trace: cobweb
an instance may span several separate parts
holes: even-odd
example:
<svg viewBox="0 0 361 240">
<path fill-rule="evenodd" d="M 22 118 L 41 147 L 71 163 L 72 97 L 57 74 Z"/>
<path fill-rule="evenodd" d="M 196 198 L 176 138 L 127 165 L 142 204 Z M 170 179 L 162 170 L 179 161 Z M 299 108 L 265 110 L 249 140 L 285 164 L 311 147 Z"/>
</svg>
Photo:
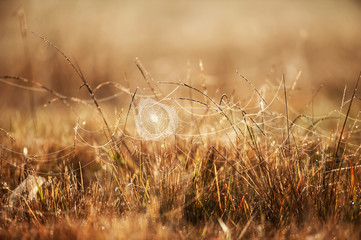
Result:
<svg viewBox="0 0 361 240">
<path fill-rule="evenodd" d="M 158 102 L 149 98 L 147 99 L 141 99 L 139 104 L 137 107 L 137 114 L 135 120 L 136 127 L 138 134 L 142 139 L 147 140 L 157 140 L 163 137 L 166 137 L 175 133 L 177 127 L 177 123 L 178 119 L 177 114 L 174 108 Z"/>
<path fill-rule="evenodd" d="M 272 110 L 272 105 L 280 104 L 284 105 L 282 82 L 277 86 L 270 84 L 259 92 L 255 89 L 242 100 L 234 101 L 233 96 L 221 95 L 212 96 L 208 95 L 206 90 L 197 88 L 182 82 L 157 82 L 153 81 L 148 84 L 154 87 L 143 88 L 141 93 L 134 94 L 132 99 L 128 101 L 129 111 L 125 111 L 117 117 L 115 123 L 109 125 L 109 129 L 105 129 L 103 125 L 93 131 L 89 129 L 80 121 L 74 126 L 74 143 L 59 150 L 42 154 L 28 154 L 27 158 L 32 159 L 32 162 L 51 165 L 57 162 L 63 162 L 72 157 L 78 148 L 92 148 L 96 153 L 96 158 L 79 167 L 74 167 L 73 172 L 99 162 L 106 164 L 112 164 L 108 154 L 113 139 L 119 144 L 128 141 L 133 151 L 137 148 L 137 142 L 148 141 L 159 141 L 172 144 L 174 139 L 189 140 L 189 144 L 220 145 L 225 148 L 237 150 L 235 145 L 243 144 L 245 148 L 250 145 L 256 143 L 261 147 L 267 148 L 267 151 L 276 153 L 279 148 L 288 150 L 295 148 L 300 151 L 324 154 L 330 142 L 334 142 L 338 137 L 335 131 L 330 134 L 328 127 L 322 124 L 328 121 L 337 122 L 336 129 L 340 128 L 340 120 L 346 117 L 342 111 L 345 104 L 339 110 L 335 110 L 323 116 L 311 116 L 297 112 L 290 107 L 289 110 L 294 117 L 289 119 L 285 113 Z M 357 114 L 356 118 L 349 117 L 349 121 L 352 123 L 346 136 L 341 142 L 348 151 L 356 153 L 360 147 L 360 121 Z M 132 97 L 132 92 L 119 84 L 112 83 L 119 91 L 113 95 L 97 100 L 102 104 L 127 95 Z M 3 145 L 1 149 L 2 156 L 6 153 L 14 155 L 25 156 L 22 152 Z M 37 170 L 36 172 L 43 175 L 60 175 L 61 171 L 44 171 Z M 21 165 L 7 161 L 3 156 L 1 160 L 16 168 L 22 168 Z M 91 101 L 83 101 L 78 99 L 74 102 L 89 106 Z M 104 130 L 109 130 L 112 134 L 112 138 L 104 136 Z M 107 85 L 103 83 L 96 90 Z"/>
<path fill-rule="evenodd" d="M 77 122 L 74 128 L 74 143 L 57 150 L 35 154 L 30 154 L 25 145 L 22 152 L 10 146 L 1 145 L 0 159 L 2 167 L 3 162 L 14 168 L 24 172 L 27 164 L 41 165 L 43 170 L 36 168 L 30 171 L 44 176 L 57 175 L 64 175 L 71 160 L 75 160 L 76 151 L 80 148 L 85 148 L 87 152 L 91 151 L 94 155 L 86 164 L 71 167 L 70 172 L 82 171 L 94 164 L 100 164 L 107 171 L 109 165 L 109 175 L 113 175 L 114 164 L 119 158 L 112 151 L 115 147 L 124 145 L 129 154 L 142 154 L 141 145 L 146 141 L 148 149 L 152 145 L 164 147 L 175 146 L 175 154 L 181 149 L 177 147 L 178 139 L 183 140 L 183 145 L 200 145 L 205 148 L 220 147 L 227 153 L 234 152 L 239 156 L 245 156 L 246 149 L 261 149 L 266 152 L 268 157 L 287 151 L 303 152 L 312 155 L 327 155 L 327 159 L 332 159 L 328 144 L 333 143 L 339 138 L 340 120 L 344 119 L 343 108 L 348 101 L 343 101 L 340 110 L 336 110 L 324 116 L 312 117 L 288 108 L 282 94 L 282 80 L 277 87 L 270 84 L 260 92 L 250 81 L 240 75 L 253 90 L 250 95 L 245 97 L 243 101 L 235 101 L 233 96 L 215 94 L 211 97 L 207 92 L 203 70 L 203 63 L 200 64 L 202 75 L 200 81 L 203 87 L 199 88 L 187 83 L 177 82 L 155 82 L 137 60 L 136 63 L 148 86 L 142 93 L 132 95 L 130 90 L 118 83 L 110 82 L 104 82 L 91 91 L 80 70 L 54 45 L 43 37 L 39 36 L 63 55 L 83 81 L 88 88 L 93 100 L 83 100 L 63 95 L 39 83 L 18 77 L 0 76 L 0 81 L 12 86 L 29 90 L 47 92 L 55 96 L 48 104 L 59 100 L 71 108 L 77 104 L 89 107 L 95 102 L 96 109 L 92 108 L 95 114 L 100 112 L 102 116 L 93 114 L 104 121 L 96 130 L 90 130 L 83 119 Z M 360 149 L 360 144 L 359 114 L 354 118 L 349 117 L 351 124 L 341 140 L 341 146 L 342 154 L 348 151 L 352 154 L 357 154 Z M 109 101 L 122 97 L 124 103 L 124 95 L 131 97 L 128 112 L 122 112 L 114 117 L 114 124 L 108 124 L 101 111 L 98 103 L 104 104 Z M 96 91 L 107 85 L 115 87 L 119 92 L 104 98 L 95 100 Z M 324 128 L 322 124 L 328 120 L 336 121 L 336 131 L 329 131 L 329 127 Z M 286 111 L 280 112 L 272 110 L 272 105 L 286 105 Z M 66 166 L 65 170 L 52 168 L 62 163 Z M 288 112 L 292 112 L 293 118 L 289 118 Z M 155 161 L 158 161 L 157 155 L 155 146 Z M 354 168 L 361 166 L 358 161 Z M 286 93 L 285 81 L 283 83 L 284 88 Z M 235 161 L 239 166 L 241 161 Z M 26 84 L 31 83 L 31 88 Z M 316 156 L 315 159 L 323 159 Z M 266 93 L 271 95 L 266 97 Z"/>
<path fill-rule="evenodd" d="M 222 95 L 210 97 L 206 92 L 184 83 L 177 82 L 153 83 L 160 86 L 167 85 L 176 87 L 155 91 L 149 88 L 134 96 L 128 101 L 129 107 L 129 112 L 123 111 L 107 129 L 103 125 L 95 129 L 87 128 L 86 119 L 79 120 L 74 126 L 74 143 L 57 150 L 45 153 L 29 154 L 24 146 L 24 152 L 19 151 L 7 146 L 1 145 L 1 162 L 24 172 L 25 166 L 7 159 L 10 155 L 19 159 L 31 160 L 34 165 L 41 165 L 40 169 L 35 168 L 34 173 L 44 176 L 60 176 L 65 175 L 63 169 L 53 167 L 60 164 L 67 165 L 74 156 L 77 150 L 90 149 L 95 153 L 95 157 L 85 163 L 71 168 L 68 172 L 78 172 L 97 164 L 102 166 L 105 171 L 112 168 L 114 161 L 108 156 L 114 139 L 117 145 L 127 143 L 133 153 L 147 154 L 142 152 L 138 146 L 145 142 L 158 146 L 171 146 L 177 144 L 175 140 L 181 140 L 190 145 L 200 145 L 208 148 L 212 146 L 221 147 L 227 151 L 241 153 L 255 145 L 268 152 L 269 157 L 283 151 L 294 149 L 298 152 L 308 153 L 318 159 L 322 159 L 322 155 L 327 155 L 328 160 L 333 158 L 329 144 L 335 142 L 338 136 L 335 131 L 330 131 L 328 126 L 322 123 L 330 121 L 337 124 L 335 129 L 339 129 L 341 120 L 346 117 L 342 111 L 345 104 L 339 110 L 335 110 L 323 116 L 316 116 L 312 117 L 289 108 L 294 117 L 290 120 L 285 113 L 273 110 L 272 105 L 284 105 L 284 100 L 282 94 L 282 81 L 278 86 L 270 85 L 259 92 L 255 90 L 242 100 L 234 101 L 232 96 Z M 359 114 L 354 118 L 348 118 L 352 124 L 342 140 L 342 151 L 357 154 L 360 149 L 360 144 Z M 125 95 L 132 96 L 132 92 L 121 87 L 119 92 L 105 98 L 98 99 L 98 102 L 105 103 Z M 103 136 L 106 130 L 112 132 L 112 138 Z M 254 165 L 250 165 L 245 171 L 257 166 L 260 162 Z M 361 167 L 361 163 L 357 162 L 354 168 Z M 135 183 L 131 182 L 126 185 L 124 189 Z M 84 105 L 89 106 L 90 101 L 85 101 Z M 346 170 L 350 167 L 343 167 L 342 170 Z"/>
</svg>

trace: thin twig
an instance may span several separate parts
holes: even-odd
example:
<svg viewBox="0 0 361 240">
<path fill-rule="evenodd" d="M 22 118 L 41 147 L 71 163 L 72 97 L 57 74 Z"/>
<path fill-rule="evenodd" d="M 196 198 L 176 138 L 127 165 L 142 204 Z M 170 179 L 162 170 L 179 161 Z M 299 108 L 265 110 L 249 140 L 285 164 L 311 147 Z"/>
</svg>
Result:
<svg viewBox="0 0 361 240">
<path fill-rule="evenodd" d="M 113 82 L 107 81 L 109 82 L 104 82 L 95 87 L 93 90 L 94 93 L 100 89 L 101 88 L 107 85 L 111 85 L 125 93 L 129 94 L 129 95 L 131 94 L 130 90 L 124 87 L 118 83 L 117 82 Z"/>
<path fill-rule="evenodd" d="M 358 86 L 361 76 L 361 71 L 360 74 L 357 80 L 351 99 L 347 112 L 342 128 L 340 134 L 334 154 L 334 158 L 337 158 L 337 154 L 338 150 L 339 149 L 343 134 L 346 124 L 347 121 L 349 116 L 352 104 L 357 91 Z"/>
<path fill-rule="evenodd" d="M 59 53 L 63 55 L 63 56 L 69 64 L 75 71 L 79 77 L 83 80 L 83 76 L 80 70 L 79 71 L 76 67 L 68 57 L 54 44 L 44 37 L 36 33 L 31 30 L 27 29 L 27 31 L 31 32 L 33 34 L 43 40 L 43 41 L 51 46 L 56 49 Z"/>
<path fill-rule="evenodd" d="M 252 83 L 251 81 L 250 81 L 237 70 L 236 69 L 236 74 L 245 80 L 253 89 L 265 104 L 268 105 L 267 103 L 260 93 L 255 87 Z"/>
<path fill-rule="evenodd" d="M 199 100 L 194 99 L 190 98 L 178 97 L 180 98 L 172 98 L 174 99 L 185 100 L 198 103 L 203 105 L 207 107 L 208 109 L 209 107 L 209 105 Z"/>
<path fill-rule="evenodd" d="M 97 109 L 100 114 L 104 124 L 106 128 L 106 134 L 105 135 L 107 138 L 110 137 L 113 145 L 114 146 L 118 147 L 114 138 L 111 133 L 111 131 L 108 123 L 98 103 L 94 93 L 92 89 L 86 80 L 80 69 L 66 56 L 64 52 L 60 50 L 57 46 L 44 37 L 30 30 L 27 30 L 32 33 L 41 39 L 46 43 L 55 48 L 66 60 L 71 66 L 77 74 L 83 83 L 80 88 L 85 85 Z"/>
<path fill-rule="evenodd" d="M 286 89 L 285 78 L 284 74 L 282 74 L 282 78 L 284 87 L 284 92 L 285 102 L 286 110 L 287 126 L 287 138 L 288 148 L 288 152 L 290 152 L 291 148 L 290 144 L 290 140 L 289 123 L 289 119 L 288 108 L 287 93 Z"/>
<path fill-rule="evenodd" d="M 147 71 L 137 57 L 135 61 L 137 67 L 141 73 L 144 79 L 148 85 L 157 101 L 159 100 L 158 96 L 155 91 L 155 90 L 151 84 L 150 82 L 155 82 L 154 80 L 148 71 Z M 159 87 L 158 90 L 160 91 Z"/>
<path fill-rule="evenodd" d="M 16 142 L 14 138 L 9 134 L 11 133 L 9 133 L 5 130 L 1 128 L 0 127 L 0 132 L 4 132 L 6 136 L 12 140 L 12 142 Z"/>
<path fill-rule="evenodd" d="M 8 79 L 21 81 L 21 82 L 34 85 L 39 88 L 42 89 L 57 97 L 47 102 L 49 103 L 53 102 L 59 99 L 60 100 L 67 106 L 69 107 L 69 105 L 67 101 L 74 101 L 72 102 L 87 104 L 82 100 L 77 98 L 65 96 L 54 90 L 49 88 L 38 82 L 27 79 L 22 77 L 16 76 L 1 76 L 0 79 L 8 80 Z"/>
<path fill-rule="evenodd" d="M 229 99 L 226 93 L 222 94 L 222 95 L 220 99 L 219 105 L 223 104 L 221 103 L 225 101 L 222 100 L 226 98 L 228 102 L 229 100 Z"/>
<path fill-rule="evenodd" d="M 137 92 L 138 88 L 137 87 L 132 97 L 131 102 L 129 106 L 129 107 L 125 121 L 124 127 L 123 129 L 125 133 L 125 131 L 127 122 L 129 114 L 130 114 L 131 107 L 133 103 L 135 96 Z"/>
</svg>

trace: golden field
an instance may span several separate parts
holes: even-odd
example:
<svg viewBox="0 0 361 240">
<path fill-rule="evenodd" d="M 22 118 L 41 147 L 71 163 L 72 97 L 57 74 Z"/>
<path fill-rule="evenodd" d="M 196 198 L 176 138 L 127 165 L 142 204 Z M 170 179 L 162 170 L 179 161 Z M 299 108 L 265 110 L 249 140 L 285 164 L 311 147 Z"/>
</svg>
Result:
<svg viewBox="0 0 361 240">
<path fill-rule="evenodd" d="M 357 1 L 223 1 L 16 1 L 2 0 L 0 4 L 0 122 L 1 194 L 0 237 L 6 239 L 248 239 L 359 239 L 361 215 L 360 154 L 360 92 L 357 88 L 361 69 L 361 4 Z"/>
</svg>

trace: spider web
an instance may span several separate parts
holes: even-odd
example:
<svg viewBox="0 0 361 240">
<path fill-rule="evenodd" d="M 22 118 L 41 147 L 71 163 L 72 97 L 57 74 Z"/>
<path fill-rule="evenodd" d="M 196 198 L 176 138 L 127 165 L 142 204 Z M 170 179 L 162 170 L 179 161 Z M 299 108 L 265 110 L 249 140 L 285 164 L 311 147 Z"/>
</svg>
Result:
<svg viewBox="0 0 361 240">
<path fill-rule="evenodd" d="M 203 91 L 184 83 L 176 82 L 152 82 L 160 89 L 164 86 L 176 86 L 169 90 L 152 91 L 148 88 L 143 90 L 146 94 L 141 93 L 134 96 L 134 102 L 130 102 L 131 113 L 127 117 L 124 111 L 116 124 L 110 125 L 110 130 L 116 138 L 117 145 L 125 141 L 135 143 L 145 141 L 163 141 L 163 143 L 173 144 L 175 139 L 187 141 L 191 144 L 197 144 L 221 146 L 227 149 L 237 151 L 235 145 L 242 143 L 245 148 L 255 143 L 264 148 L 272 154 L 276 154 L 279 149 L 286 150 L 296 149 L 307 153 L 326 154 L 332 159 L 331 153 L 325 152 L 338 137 L 335 131 L 331 133 L 327 127 L 323 127 L 322 123 L 328 121 L 338 121 L 337 126 L 338 130 L 340 120 L 346 118 L 341 109 L 333 111 L 324 116 L 310 117 L 304 114 L 293 112 L 297 117 L 293 119 L 288 119 L 285 113 L 276 112 L 271 109 L 271 105 L 282 103 L 282 82 L 277 86 L 270 85 L 261 91 L 254 91 L 242 101 L 234 102 L 231 97 L 225 95 L 211 97 Z M 71 169 L 75 172 L 100 162 L 105 165 L 113 165 L 108 153 L 112 140 L 104 137 L 104 126 L 94 130 L 88 129 L 78 122 L 74 128 L 74 143 L 56 151 L 36 154 L 27 154 L 26 158 L 31 160 L 34 164 L 51 165 L 66 161 L 73 157 L 77 148 L 92 148 L 96 153 L 96 157 L 84 165 Z M 352 152 L 354 156 L 360 149 L 360 127 L 359 112 L 356 118 L 349 117 L 351 125 L 341 142 L 344 151 Z M 1 151 L 1 160 L 10 166 L 24 170 L 22 165 L 7 160 L 6 155 L 18 155 L 20 159 L 25 154 L 2 144 Z M 119 92 L 98 100 L 103 103 L 123 96 L 130 93 L 121 88 Z M 34 171 L 42 175 L 62 175 L 61 171 Z M 273 93 L 267 103 L 260 93 Z M 154 112 L 148 112 L 143 109 L 154 109 Z M 132 151 L 139 151 L 135 144 Z M 88 105 L 90 101 L 83 101 Z M 290 134 L 286 133 L 289 128 Z M 36 88 L 29 90 L 40 90 Z M 146 122 L 141 120 L 147 118 Z"/>
<path fill-rule="evenodd" d="M 66 164 L 76 153 L 80 149 L 92 149 L 96 156 L 85 164 L 70 168 L 69 172 L 83 171 L 95 164 L 101 165 L 104 170 L 111 169 L 113 165 L 113 159 L 109 158 L 109 150 L 112 143 L 111 139 L 104 137 L 104 130 L 110 130 L 118 143 L 129 142 L 133 153 L 146 154 L 137 146 L 143 142 L 155 144 L 155 149 L 163 148 L 168 145 L 176 144 L 175 139 L 179 139 L 191 145 L 214 146 L 220 146 L 230 152 L 239 152 L 255 145 L 268 152 L 268 157 L 279 154 L 280 151 L 290 151 L 294 149 L 299 152 L 305 153 L 318 159 L 322 159 L 321 155 L 327 155 L 327 159 L 333 159 L 332 152 L 327 152 L 328 146 L 337 139 L 338 135 L 322 125 L 325 121 L 337 121 L 337 130 L 340 124 L 340 120 L 346 118 L 341 109 L 333 111 L 324 116 L 312 117 L 292 111 L 297 117 L 293 119 L 288 119 L 285 113 L 273 111 L 272 105 L 282 103 L 282 82 L 276 87 L 272 86 L 260 93 L 254 91 L 243 101 L 234 102 L 231 97 L 224 95 L 212 98 L 203 91 L 182 83 L 163 83 L 175 87 L 167 91 L 167 95 L 160 92 L 134 95 L 134 102 L 130 101 L 130 112 L 128 117 L 124 111 L 115 124 L 109 125 L 111 129 L 104 129 L 104 125 L 90 131 L 85 125 L 78 122 L 74 128 L 74 142 L 58 150 L 44 153 L 30 154 L 18 151 L 6 146 L 1 145 L 1 160 L 8 166 L 24 171 L 24 165 L 8 160 L 9 156 L 30 160 L 34 165 L 41 165 L 41 170 L 34 169 L 35 173 L 44 176 L 60 176 L 64 174 L 63 169 L 54 170 L 54 167 L 62 163 Z M 361 139 L 359 126 L 360 122 L 358 114 L 355 118 L 348 118 L 352 124 L 342 140 L 344 153 L 351 152 L 346 156 L 352 158 L 359 152 Z M 124 95 L 124 90 L 97 101 L 104 103 Z M 242 165 L 242 172 L 247 172 L 262 163 Z M 267 103 L 260 94 L 274 92 Z M 131 182 L 126 184 L 124 191 L 131 185 L 136 183 Z M 358 161 L 353 168 L 361 167 Z M 207 194 L 206 189 L 199 194 Z M 341 169 L 348 170 L 349 166 Z M 143 91 L 150 92 L 150 88 Z M 240 148 L 235 145 L 244 146 Z M 191 91 L 184 91 L 184 88 Z"/>
</svg>

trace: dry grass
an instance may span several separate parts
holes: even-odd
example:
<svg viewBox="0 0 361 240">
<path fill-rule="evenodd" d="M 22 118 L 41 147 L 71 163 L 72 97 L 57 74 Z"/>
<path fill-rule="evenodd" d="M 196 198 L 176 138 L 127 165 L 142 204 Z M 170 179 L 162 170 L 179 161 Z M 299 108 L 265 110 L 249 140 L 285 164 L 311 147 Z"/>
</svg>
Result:
<svg viewBox="0 0 361 240">
<path fill-rule="evenodd" d="M 290 60 L 288 51 L 282 56 L 290 39 L 286 32 L 302 22 L 304 13 L 321 3 L 310 3 L 299 8 L 285 7 L 295 10 L 292 19 L 282 14 L 279 21 L 293 20 L 285 25 L 279 41 L 270 41 L 268 50 L 262 53 L 268 58 L 275 53 L 281 53 L 272 60 L 261 60 L 259 67 L 233 73 L 240 63 L 235 59 L 240 50 L 236 41 L 222 42 L 219 37 L 206 47 L 189 40 L 189 47 L 179 47 L 182 41 L 169 33 L 158 39 L 142 42 L 144 35 L 139 33 L 137 42 L 121 40 L 121 44 L 128 44 L 132 48 L 126 54 L 133 55 L 137 46 L 142 46 L 144 65 L 137 59 L 127 74 L 118 73 L 116 59 L 111 53 L 114 42 L 100 34 L 95 42 L 107 40 L 110 46 L 101 49 L 102 44 L 80 40 L 85 46 L 83 51 L 73 50 L 80 58 L 76 61 L 66 55 L 64 49 L 76 49 L 78 41 L 71 41 L 59 48 L 55 46 L 64 42 L 61 36 L 46 34 L 46 38 L 27 30 L 24 14 L 29 6 L 24 4 L 22 11 L 17 11 L 22 31 L 20 46 L 24 47 L 25 55 L 20 66 L 8 67 L 19 57 L 17 51 L 9 52 L 9 63 L 1 57 L 0 79 L 2 97 L 0 126 L 1 190 L 0 238 L 27 239 L 313 239 L 357 239 L 361 237 L 360 225 L 361 221 L 360 96 L 357 64 L 347 64 L 347 69 L 338 61 L 324 60 L 315 49 L 327 52 L 330 46 L 340 46 L 331 52 L 349 54 L 342 60 L 353 62 L 360 56 L 358 37 L 353 23 L 344 28 L 344 36 L 322 29 L 330 38 L 321 49 L 320 44 L 326 37 L 312 36 L 317 32 L 308 22 L 293 39 L 299 47 Z M 176 110 L 179 120 L 176 134 L 155 141 L 139 139 L 134 121 L 140 99 L 148 97 L 171 106 Z M 267 17 L 259 13 L 247 13 L 242 19 L 258 19 L 259 23 L 247 24 L 246 30 L 255 30 L 243 44 L 254 54 L 260 57 L 259 46 L 267 46 L 264 39 L 271 35 L 274 24 L 267 25 Z M 177 59 L 191 52 L 191 57 L 203 57 L 210 65 L 192 61 L 188 64 L 170 63 L 163 59 L 171 59 L 161 45 L 168 42 Z M 91 49 L 102 58 L 109 53 L 110 69 L 102 65 L 92 68 L 85 49 Z M 164 8 L 147 7 L 163 16 L 171 15 L 175 8 L 166 4 Z M 348 10 L 350 19 L 359 19 L 359 11 L 349 9 L 357 4 L 349 1 L 342 9 Z M 208 19 L 207 11 L 213 12 L 219 5 L 211 2 L 199 15 L 199 19 Z M 81 10 L 80 15 L 94 12 L 94 3 L 87 9 L 81 4 L 73 8 Z M 105 6 L 100 13 L 106 20 L 113 11 L 111 6 Z M 190 15 L 188 21 L 195 20 L 194 11 L 187 10 L 186 5 L 177 4 Z M 319 12 L 325 19 L 337 9 L 337 4 L 327 11 Z M 138 8 L 130 3 L 126 8 L 130 18 Z M 169 30 L 169 26 L 161 18 L 153 21 Z M 174 23 L 183 26 L 184 15 L 180 14 Z M 205 29 L 202 39 L 213 34 L 211 29 Z M 233 3 L 226 9 L 230 12 L 240 5 Z M 265 24 L 271 28 L 265 32 L 257 32 Z M 151 59 L 156 54 L 167 56 L 162 59 Z M 0 41 L 5 47 L 9 39 L 4 37 Z M 270 12 L 279 8 L 266 5 Z M 13 24 L 3 20 L 9 30 Z M 318 27 L 325 27 L 324 23 L 314 22 Z M 47 27 L 34 24 L 46 32 Z M 69 18 L 78 20 L 71 11 Z M 218 86 L 221 79 L 231 78 Z M 43 7 L 46 13 L 52 4 Z M 30 14 L 31 23 L 37 14 Z M 257 57 L 249 59 L 255 65 Z M 262 84 L 252 79 L 264 79 Z M 113 31 L 118 38 L 122 32 Z M 270 70 L 266 75 L 260 68 Z M 146 19 L 148 14 L 139 9 Z M 130 29 L 124 28 L 125 33 L 131 33 Z M 217 67 L 217 63 L 223 63 L 224 67 Z M 326 78 L 322 87 L 318 83 Z M 250 10 L 258 4 L 250 4 Z M 57 10 L 64 13 L 66 7 Z M 123 65 L 126 60 L 119 58 Z"/>
<path fill-rule="evenodd" d="M 29 127 L 20 119 L 12 118 L 12 133 L 2 130 L 1 162 L 2 196 L 1 233 L 3 237 L 25 238 L 29 237 L 44 238 L 52 237 L 61 239 L 70 237 L 105 238 L 224 238 L 295 238 L 308 236 L 316 238 L 337 235 L 341 237 L 359 233 L 357 227 L 361 220 L 360 177 L 360 149 L 359 120 L 349 115 L 357 93 L 356 88 L 349 101 L 345 101 L 348 110 L 333 121 L 338 122 L 336 130 L 321 127 L 326 118 L 313 121 L 305 115 L 300 115 L 292 121 L 285 115 L 266 110 L 250 114 L 233 104 L 225 97 L 222 106 L 200 90 L 185 84 L 175 83 L 199 94 L 205 101 L 193 99 L 205 106 L 206 114 L 204 118 L 214 116 L 222 128 L 217 128 L 218 134 L 200 136 L 202 129 L 199 124 L 209 125 L 209 121 L 201 119 L 192 137 L 170 137 L 163 141 L 145 141 L 130 137 L 131 124 L 124 130 L 118 125 L 111 126 L 102 120 L 102 111 L 92 110 L 105 130 L 96 132 L 89 131 L 81 124 L 76 125 L 73 132 L 63 133 L 58 131 L 56 121 L 45 111 L 40 111 L 42 122 L 36 123 L 42 131 L 41 138 L 35 140 L 36 144 L 27 143 L 25 130 Z M 14 196 L 12 190 L 30 175 L 47 177 L 47 182 L 41 186 L 37 185 L 38 195 L 34 200 L 25 191 Z M 62 118 L 61 125 L 73 125 Z M 182 122 L 180 126 L 192 127 Z M 225 125 L 230 125 L 231 129 L 227 131 Z M 191 98 L 182 98 L 191 102 Z M 99 144 L 106 139 L 106 144 Z M 23 146 L 30 146 L 26 151 Z"/>
</svg>

